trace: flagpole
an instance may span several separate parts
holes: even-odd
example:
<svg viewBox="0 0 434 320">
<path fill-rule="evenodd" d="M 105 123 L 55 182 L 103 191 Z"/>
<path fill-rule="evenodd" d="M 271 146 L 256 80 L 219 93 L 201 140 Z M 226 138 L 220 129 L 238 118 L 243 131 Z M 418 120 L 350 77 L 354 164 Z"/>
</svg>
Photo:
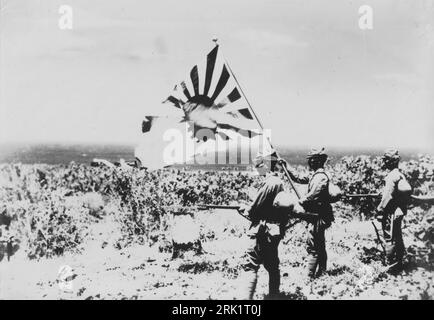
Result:
<svg viewBox="0 0 434 320">
<path fill-rule="evenodd" d="M 240 90 L 250 109 L 251 110 L 263 133 L 265 136 L 264 129 L 264 128 L 260 120 L 254 110 L 243 90 L 235 75 L 230 66 L 222 51 L 220 51 L 223 57 L 223 59 L 229 70 Z M 293 189 L 297 197 L 300 198 L 300 195 L 295 187 L 293 182 L 287 169 L 285 165 L 282 165 L 283 169 L 292 189 Z M 269 137 L 267 135 L 266 137 L 270 145 L 275 151 L 277 155 L 278 159 L 280 157 L 277 151 L 273 146 Z M 218 46 L 220 45 L 217 43 L 218 39 L 213 39 L 213 42 L 215 42 L 215 45 Z"/>
</svg>

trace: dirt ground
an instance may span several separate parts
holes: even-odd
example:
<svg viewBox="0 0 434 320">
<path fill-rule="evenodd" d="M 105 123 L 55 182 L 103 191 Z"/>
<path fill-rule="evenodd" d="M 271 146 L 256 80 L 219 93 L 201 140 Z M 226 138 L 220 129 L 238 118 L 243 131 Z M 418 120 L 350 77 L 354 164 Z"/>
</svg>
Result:
<svg viewBox="0 0 434 320">
<path fill-rule="evenodd" d="M 182 257 L 173 259 L 170 251 L 162 251 L 160 246 L 133 245 L 119 250 L 112 245 L 119 233 L 109 215 L 92 227 L 92 235 L 80 254 L 67 254 L 52 259 L 28 260 L 23 250 L 19 250 L 8 262 L 5 258 L 0 263 L 0 299 L 237 299 L 243 287 L 240 266 L 240 257 L 245 249 L 246 239 L 242 232 L 248 223 L 235 213 L 222 211 L 218 213 L 202 213 L 195 217 L 202 233 L 208 233 L 212 230 L 213 236 L 202 241 L 203 253 L 199 254 L 195 251 L 186 251 Z M 397 276 L 387 275 L 380 261 L 380 248 L 375 242 L 375 233 L 369 221 L 336 221 L 327 233 L 328 265 L 327 274 L 311 282 L 306 276 L 305 226 L 301 223 L 288 230 L 280 245 L 281 273 L 282 277 L 281 290 L 287 299 L 432 299 L 434 295 L 433 272 L 427 266 L 421 267 L 408 256 L 405 271 Z M 268 275 L 261 267 L 255 299 L 264 299 L 267 292 Z M 404 229 L 406 246 L 420 245 L 415 238 L 407 234 Z"/>
</svg>

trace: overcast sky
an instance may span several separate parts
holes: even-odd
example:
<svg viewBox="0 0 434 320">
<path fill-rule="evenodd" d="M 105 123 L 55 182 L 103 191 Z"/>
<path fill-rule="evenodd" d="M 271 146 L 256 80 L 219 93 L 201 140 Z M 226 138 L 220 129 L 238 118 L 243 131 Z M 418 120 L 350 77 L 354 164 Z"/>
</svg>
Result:
<svg viewBox="0 0 434 320">
<path fill-rule="evenodd" d="M 218 36 L 224 53 L 249 99 L 265 126 L 272 130 L 272 139 L 275 144 L 368 147 L 366 146 L 434 149 L 434 58 L 434 0 L 402 1 L 311 1 L 221 0 L 217 1 L 167 0 L 152 1 L 112 0 L 1 0 L 0 35 L 0 141 L 115 142 L 134 142 L 140 132 L 142 118 L 149 110 L 158 107 L 173 87 L 212 47 L 211 37 Z M 58 28 L 59 6 L 69 4 L 73 10 L 73 30 L 62 30 Z M 372 5 L 374 18 L 372 30 L 360 30 L 358 8 L 364 4 Z"/>
</svg>

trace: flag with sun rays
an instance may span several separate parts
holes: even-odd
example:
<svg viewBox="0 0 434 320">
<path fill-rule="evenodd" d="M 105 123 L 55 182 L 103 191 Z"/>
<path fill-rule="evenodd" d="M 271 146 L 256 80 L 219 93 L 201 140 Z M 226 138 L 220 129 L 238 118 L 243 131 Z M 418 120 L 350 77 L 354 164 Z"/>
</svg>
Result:
<svg viewBox="0 0 434 320">
<path fill-rule="evenodd" d="M 253 136 L 260 132 L 260 127 L 258 123 L 254 118 L 246 99 L 242 96 L 241 92 L 231 71 L 221 54 L 220 48 L 217 44 L 207 55 L 206 60 L 194 66 L 185 80 L 176 85 L 172 93 L 164 102 L 172 104 L 184 112 L 184 120 L 193 122 L 195 126 L 194 131 L 194 135 L 202 128 L 207 128 L 212 130 L 216 133 L 223 129 L 240 131 L 240 134 L 245 135 Z"/>
<path fill-rule="evenodd" d="M 170 109 L 170 116 L 146 116 L 142 124 L 143 142 L 135 151 L 135 155 L 141 161 L 143 166 L 154 169 L 177 163 L 190 163 L 201 164 L 249 164 L 257 153 L 270 154 L 274 151 L 265 136 L 248 103 L 242 93 L 232 72 L 222 56 L 218 44 L 208 54 L 206 59 L 192 68 L 186 79 L 175 86 L 172 92 L 162 104 L 166 106 L 174 106 L 169 109 L 161 107 L 160 111 L 164 109 L 163 113 L 167 113 Z M 226 153 L 227 157 L 221 157 L 221 153 Z"/>
</svg>

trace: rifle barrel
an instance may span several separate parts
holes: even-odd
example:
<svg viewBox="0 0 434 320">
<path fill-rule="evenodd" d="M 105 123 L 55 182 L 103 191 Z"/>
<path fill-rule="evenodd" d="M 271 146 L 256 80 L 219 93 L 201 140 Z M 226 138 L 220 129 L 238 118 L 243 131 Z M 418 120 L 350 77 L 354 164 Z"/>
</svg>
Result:
<svg viewBox="0 0 434 320">
<path fill-rule="evenodd" d="M 198 205 L 197 207 L 200 209 L 230 209 L 237 210 L 241 207 L 240 206 L 228 205 Z"/>
<path fill-rule="evenodd" d="M 344 194 L 343 197 L 351 198 L 355 198 L 370 197 L 374 198 L 376 197 L 380 197 L 380 194 L 377 193 L 373 194 L 375 193 L 370 193 L 368 194 Z"/>
</svg>

